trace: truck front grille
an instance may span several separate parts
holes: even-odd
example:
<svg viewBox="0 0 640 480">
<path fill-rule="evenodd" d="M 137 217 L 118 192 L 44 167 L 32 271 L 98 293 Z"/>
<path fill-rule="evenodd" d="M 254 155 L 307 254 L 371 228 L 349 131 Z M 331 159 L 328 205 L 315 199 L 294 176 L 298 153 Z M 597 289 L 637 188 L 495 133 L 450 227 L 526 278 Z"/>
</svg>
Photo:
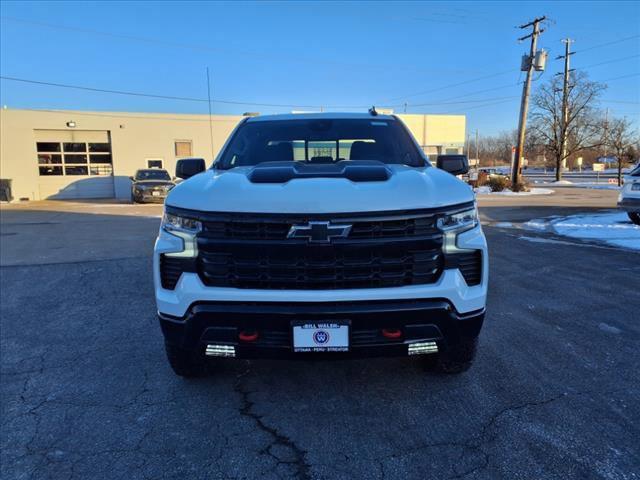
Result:
<svg viewBox="0 0 640 480">
<path fill-rule="evenodd" d="M 224 215 L 202 218 L 203 230 L 198 236 L 198 255 L 197 270 L 202 282 L 209 286 L 260 289 L 281 289 L 304 290 L 396 287 L 437 282 L 444 266 L 444 257 L 442 251 L 442 234 L 436 227 L 436 212 L 413 212 L 386 214 L 377 213 L 326 215 Z M 350 225 L 346 238 L 342 236 L 318 243 L 306 238 L 287 238 L 293 225 L 304 227 L 311 222 L 327 222 L 331 225 Z"/>
<path fill-rule="evenodd" d="M 407 238 L 437 233 L 434 215 L 429 216 L 402 218 L 385 217 L 379 218 L 339 218 L 334 221 L 341 223 L 348 223 L 352 225 L 349 237 L 355 239 L 394 238 Z M 299 218 L 288 220 L 277 221 L 238 218 L 203 222 L 204 233 L 210 238 L 223 239 L 258 240 L 285 240 L 292 224 L 297 223 L 304 223 L 310 219 L 304 218 Z"/>
<path fill-rule="evenodd" d="M 301 289 L 305 290 L 395 287 L 409 285 L 434 283 L 438 278 L 443 268 L 443 257 L 439 248 L 407 249 L 401 247 L 379 245 L 350 248 L 344 245 L 328 247 L 308 246 L 302 248 L 265 247 L 227 252 L 221 252 L 217 249 L 209 250 L 199 246 L 200 252 L 198 270 L 205 285 L 241 288 L 270 289 Z"/>
</svg>

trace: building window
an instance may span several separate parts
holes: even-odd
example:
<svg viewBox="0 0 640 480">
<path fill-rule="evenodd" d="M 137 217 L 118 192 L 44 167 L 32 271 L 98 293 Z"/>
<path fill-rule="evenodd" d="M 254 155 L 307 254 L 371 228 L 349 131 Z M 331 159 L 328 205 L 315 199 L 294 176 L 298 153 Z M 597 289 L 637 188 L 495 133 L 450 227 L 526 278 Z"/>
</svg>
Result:
<svg viewBox="0 0 640 480">
<path fill-rule="evenodd" d="M 178 141 L 175 141 L 175 157 L 188 157 L 192 156 L 192 142 L 189 140 L 182 140 Z"/>
<path fill-rule="evenodd" d="M 62 167 L 60 166 L 40 166 L 39 169 L 39 174 L 42 176 L 54 176 L 61 175 L 63 174 Z"/>
<path fill-rule="evenodd" d="M 163 160 L 161 159 L 147 159 L 147 168 L 163 168 Z"/>
<path fill-rule="evenodd" d="M 60 147 L 60 143 L 41 142 L 37 142 L 37 151 L 40 152 L 59 152 L 61 151 Z"/>
<path fill-rule="evenodd" d="M 66 166 L 65 164 L 65 175 L 88 175 L 88 171 L 87 166 Z"/>
<path fill-rule="evenodd" d="M 113 174 L 111 150 L 109 143 L 56 142 L 36 142 L 39 171 L 40 176 L 57 176 L 68 175 L 73 176 L 84 175 L 101 176 Z M 90 169 L 86 163 L 92 164 Z M 64 164 L 64 168 L 59 164 Z"/>
</svg>

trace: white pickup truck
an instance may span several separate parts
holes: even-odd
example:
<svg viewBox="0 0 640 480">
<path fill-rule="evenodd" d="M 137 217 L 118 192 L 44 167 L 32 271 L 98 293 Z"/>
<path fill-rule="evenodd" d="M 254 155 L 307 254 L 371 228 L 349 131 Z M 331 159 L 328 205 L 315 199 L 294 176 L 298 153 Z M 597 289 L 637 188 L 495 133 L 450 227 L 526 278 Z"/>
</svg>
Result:
<svg viewBox="0 0 640 480">
<path fill-rule="evenodd" d="M 626 211 L 630 220 L 637 225 L 640 225 L 640 165 L 637 165 L 624 179 L 624 184 L 620 192 L 618 199 L 618 207 Z"/>
<path fill-rule="evenodd" d="M 371 114 L 305 114 L 246 117 L 233 132 L 210 168 L 189 160 L 177 164 L 176 176 L 187 179 L 169 192 L 154 254 L 155 296 L 169 362 L 178 376 L 199 376 L 211 371 L 211 357 L 259 358 L 310 358 L 419 355 L 430 368 L 454 374 L 470 367 L 485 314 L 488 277 L 487 244 L 479 222 L 473 190 L 455 177 L 469 170 L 465 157 L 444 158 L 434 168 L 399 117 Z"/>
</svg>

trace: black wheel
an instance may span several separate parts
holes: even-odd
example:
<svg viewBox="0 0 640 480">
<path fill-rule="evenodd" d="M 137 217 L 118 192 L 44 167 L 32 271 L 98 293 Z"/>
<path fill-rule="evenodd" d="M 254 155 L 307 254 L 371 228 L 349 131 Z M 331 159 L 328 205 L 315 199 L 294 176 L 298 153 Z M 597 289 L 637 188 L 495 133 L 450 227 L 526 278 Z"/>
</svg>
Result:
<svg viewBox="0 0 640 480">
<path fill-rule="evenodd" d="M 640 212 L 628 212 L 628 216 L 633 223 L 637 225 L 640 225 Z"/>
<path fill-rule="evenodd" d="M 199 358 L 195 352 L 190 351 L 165 343 L 165 348 L 168 361 L 175 374 L 187 378 L 193 378 L 205 376 L 208 373 L 207 364 L 204 358 Z"/>
<path fill-rule="evenodd" d="M 458 374 L 469 370 L 475 358 L 477 349 L 477 338 L 472 339 L 466 339 L 455 345 L 451 346 L 437 354 L 426 355 L 423 360 L 424 367 L 429 371 L 433 371 L 448 374 Z"/>
</svg>

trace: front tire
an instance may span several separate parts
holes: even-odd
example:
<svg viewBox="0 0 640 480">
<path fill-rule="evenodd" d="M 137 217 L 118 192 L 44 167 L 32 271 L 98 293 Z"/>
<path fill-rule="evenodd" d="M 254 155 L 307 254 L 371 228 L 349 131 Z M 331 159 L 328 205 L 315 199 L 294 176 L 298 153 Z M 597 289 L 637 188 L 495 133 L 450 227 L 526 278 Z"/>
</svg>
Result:
<svg viewBox="0 0 640 480">
<path fill-rule="evenodd" d="M 208 371 L 206 362 L 204 358 L 199 358 L 196 353 L 167 343 L 165 343 L 165 347 L 167 358 L 171 367 L 176 375 L 186 378 L 197 378 L 207 375 Z"/>
<path fill-rule="evenodd" d="M 628 216 L 633 223 L 637 225 L 640 225 L 640 212 L 628 212 Z"/>
<path fill-rule="evenodd" d="M 437 354 L 427 355 L 424 359 L 424 366 L 426 370 L 447 374 L 459 374 L 467 371 L 472 365 L 476 355 L 478 340 L 477 338 L 461 340 L 458 344 L 451 346 Z"/>
</svg>

